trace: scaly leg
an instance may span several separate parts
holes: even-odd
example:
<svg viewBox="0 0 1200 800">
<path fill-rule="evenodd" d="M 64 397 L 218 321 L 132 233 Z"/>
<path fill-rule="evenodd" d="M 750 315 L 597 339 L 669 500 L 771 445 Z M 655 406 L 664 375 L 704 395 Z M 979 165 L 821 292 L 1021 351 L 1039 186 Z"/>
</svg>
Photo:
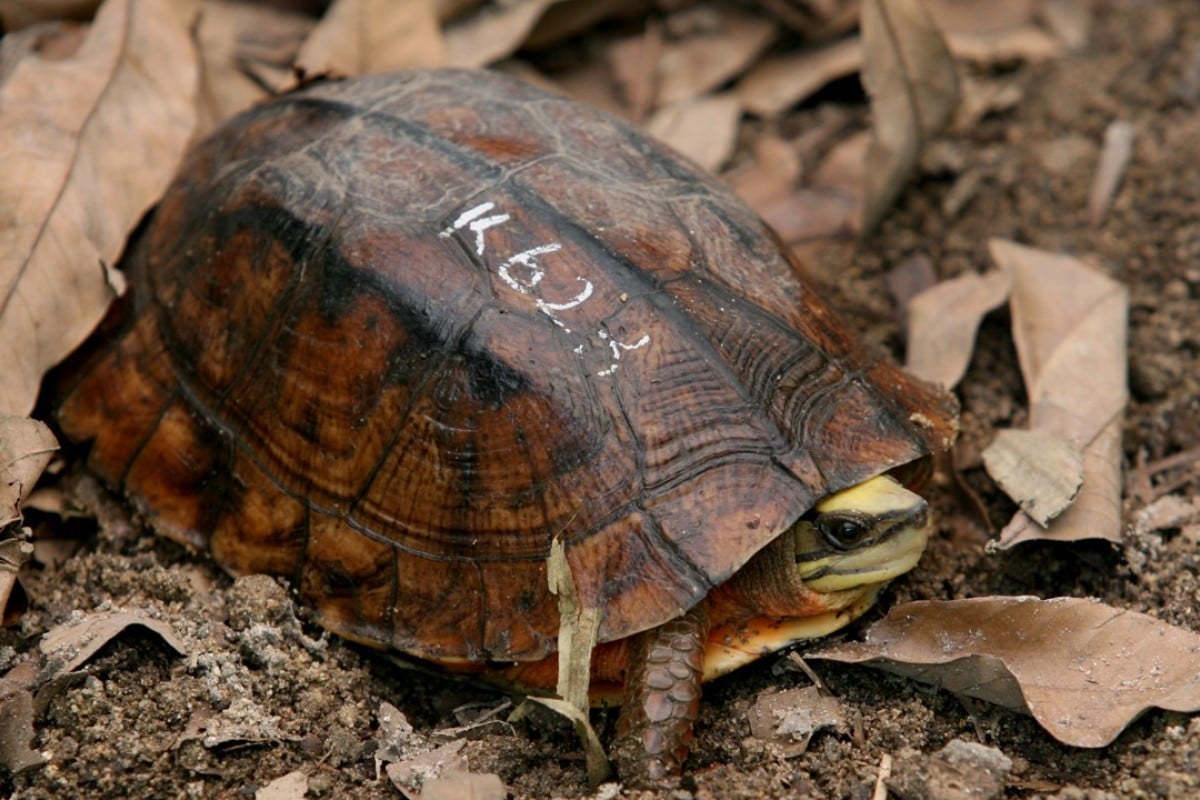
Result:
<svg viewBox="0 0 1200 800">
<path fill-rule="evenodd" d="M 703 603 L 682 616 L 637 636 L 631 644 L 625 690 L 613 753 L 621 779 L 632 785 L 659 785 L 678 777 L 693 737 L 693 724 L 698 715 L 705 643 L 709 625 L 707 613 Z"/>
</svg>

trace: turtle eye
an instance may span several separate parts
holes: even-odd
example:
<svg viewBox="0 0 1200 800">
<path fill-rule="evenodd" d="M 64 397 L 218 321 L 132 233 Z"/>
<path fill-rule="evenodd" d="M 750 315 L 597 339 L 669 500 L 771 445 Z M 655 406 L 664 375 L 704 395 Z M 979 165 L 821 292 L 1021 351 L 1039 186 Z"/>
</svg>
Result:
<svg viewBox="0 0 1200 800">
<path fill-rule="evenodd" d="M 822 535 L 829 544 L 836 549 L 846 551 L 858 548 L 871 538 L 874 532 L 874 520 L 855 514 L 825 514 L 818 517 L 817 526 Z"/>
</svg>

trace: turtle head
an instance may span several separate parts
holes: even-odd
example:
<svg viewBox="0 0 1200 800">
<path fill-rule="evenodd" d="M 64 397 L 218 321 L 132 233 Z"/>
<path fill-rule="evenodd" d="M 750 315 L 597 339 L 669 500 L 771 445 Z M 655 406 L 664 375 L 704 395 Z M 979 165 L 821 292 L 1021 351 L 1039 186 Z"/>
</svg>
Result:
<svg viewBox="0 0 1200 800">
<path fill-rule="evenodd" d="M 792 528 L 794 555 L 799 576 L 808 589 L 822 593 L 836 592 L 878 585 L 907 572 L 916 565 L 926 545 L 930 528 L 927 502 L 889 476 L 881 475 L 829 496 L 818 503 L 810 513 Z"/>
<path fill-rule="evenodd" d="M 889 476 L 878 476 L 826 497 L 751 560 L 725 584 L 709 593 L 709 613 L 713 624 L 705 654 L 704 679 L 721 675 L 768 653 L 836 631 L 871 607 L 888 581 L 913 569 L 922 554 L 932 526 L 926 501 Z"/>
</svg>

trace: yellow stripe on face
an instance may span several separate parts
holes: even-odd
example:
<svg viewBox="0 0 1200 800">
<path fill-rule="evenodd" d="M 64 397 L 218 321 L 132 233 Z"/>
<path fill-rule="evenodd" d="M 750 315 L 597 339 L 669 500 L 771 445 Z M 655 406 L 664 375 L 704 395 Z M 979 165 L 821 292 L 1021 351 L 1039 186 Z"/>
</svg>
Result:
<svg viewBox="0 0 1200 800">
<path fill-rule="evenodd" d="M 888 475 L 880 475 L 825 498 L 816 504 L 816 511 L 821 514 L 843 511 L 855 511 L 878 517 L 882 517 L 910 511 L 915 507 L 924 505 L 925 501 L 918 495 L 910 491 Z"/>
<path fill-rule="evenodd" d="M 842 591 L 889 580 L 912 569 L 918 561 L 927 542 L 929 531 L 927 505 L 923 499 L 888 476 L 878 476 L 824 499 L 815 506 L 816 518 L 799 522 L 793 532 L 796 537 L 797 569 L 807 588 L 824 593 Z"/>
</svg>

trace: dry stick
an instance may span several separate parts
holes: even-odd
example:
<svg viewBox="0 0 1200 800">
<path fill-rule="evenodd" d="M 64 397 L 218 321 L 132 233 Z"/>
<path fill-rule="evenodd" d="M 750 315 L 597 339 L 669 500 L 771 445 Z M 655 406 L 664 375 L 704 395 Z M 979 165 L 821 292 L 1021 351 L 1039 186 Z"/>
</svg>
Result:
<svg viewBox="0 0 1200 800">
<path fill-rule="evenodd" d="M 1149 463 L 1144 461 L 1144 456 L 1139 452 L 1139 463 L 1132 472 L 1129 479 L 1131 491 L 1137 494 L 1140 501 L 1148 503 L 1188 483 L 1193 477 L 1190 472 L 1174 480 L 1161 485 L 1155 486 L 1150 479 L 1153 475 L 1192 463 L 1200 460 L 1200 444 L 1180 452 Z"/>
<path fill-rule="evenodd" d="M 1130 472 L 1126 481 L 1126 493 L 1142 504 L 1149 504 L 1154 498 L 1154 490 L 1147 467 L 1146 452 L 1144 448 L 1139 448 L 1135 458 L 1136 465 Z"/>
<path fill-rule="evenodd" d="M 1151 475 L 1196 461 L 1200 461 L 1200 444 L 1188 449 L 1145 465 L 1146 472 Z"/>
<path fill-rule="evenodd" d="M 887 800 L 888 790 L 886 783 L 891 774 L 893 762 L 891 756 L 886 753 L 882 755 L 872 797 L 872 800 Z"/>
<path fill-rule="evenodd" d="M 829 696 L 833 694 L 817 673 L 812 668 L 803 657 L 794 651 L 787 653 L 787 661 L 806 675 L 822 695 Z"/>
</svg>

